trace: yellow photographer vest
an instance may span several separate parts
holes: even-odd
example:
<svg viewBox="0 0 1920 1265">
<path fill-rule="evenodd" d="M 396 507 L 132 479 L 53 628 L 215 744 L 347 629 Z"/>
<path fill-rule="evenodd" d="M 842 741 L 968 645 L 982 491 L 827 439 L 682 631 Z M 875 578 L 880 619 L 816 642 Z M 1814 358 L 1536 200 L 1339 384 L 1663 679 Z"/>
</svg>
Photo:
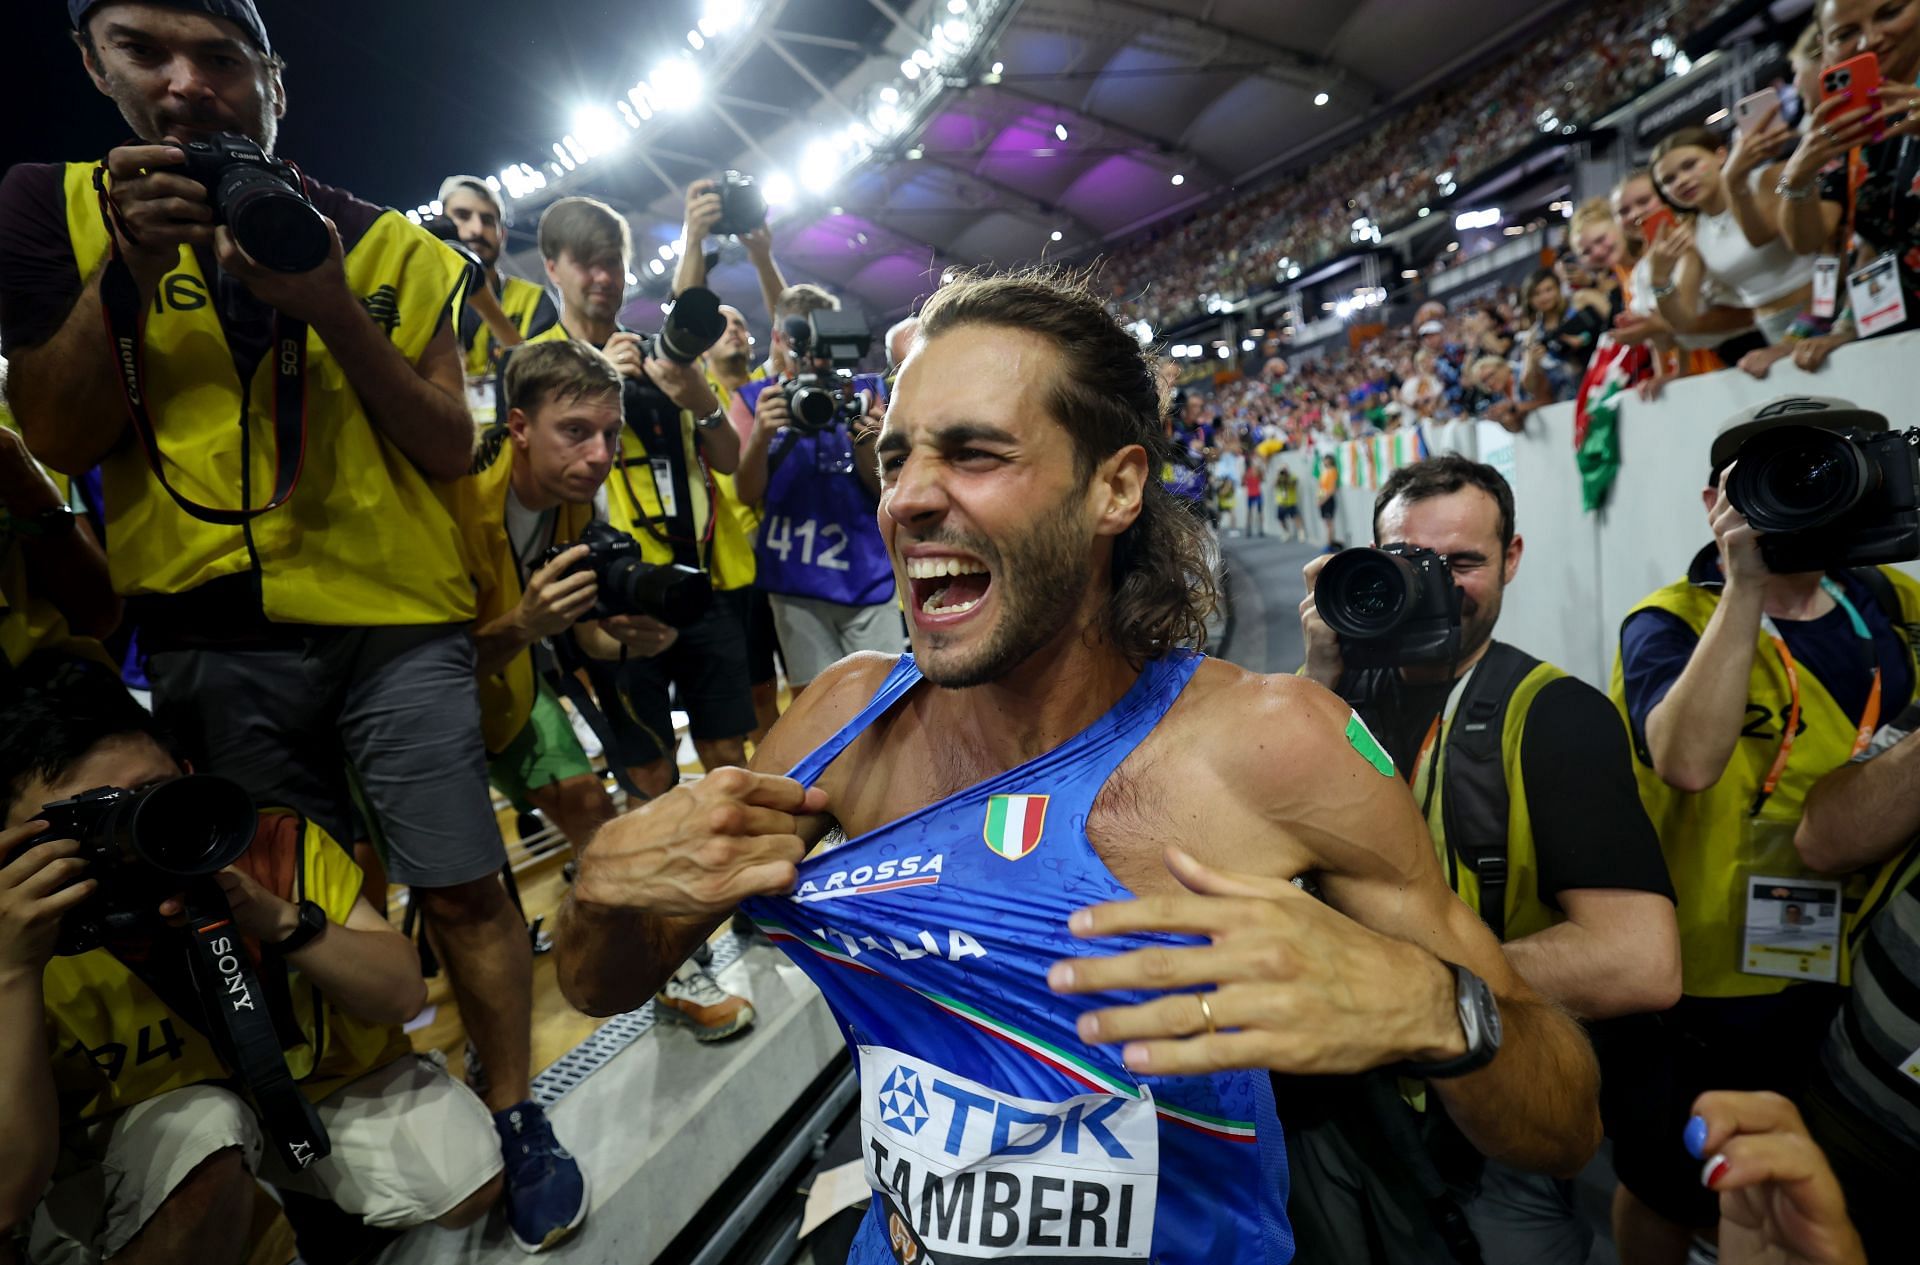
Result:
<svg viewBox="0 0 1920 1265">
<path fill-rule="evenodd" d="M 1757 632 L 1745 728 L 1719 780 L 1709 789 L 1691 794 L 1670 787 L 1639 754 L 1633 762 L 1642 800 L 1657 831 L 1676 892 L 1685 995 L 1700 997 L 1740 997 L 1773 995 L 1799 982 L 1788 978 L 1741 973 L 1746 875 L 1761 874 L 1792 878 L 1813 875 L 1790 846 L 1791 828 L 1799 821 L 1807 794 L 1822 777 L 1849 761 L 1858 729 L 1820 681 L 1803 668 L 1799 669 L 1801 722 L 1787 765 L 1759 817 L 1773 843 L 1748 830 L 1750 808 L 1779 750 L 1791 694 L 1782 658 L 1764 632 Z M 1632 608 L 1668 610 L 1701 636 L 1718 604 L 1720 590 L 1683 580 L 1656 591 Z M 1920 627 L 1920 584 L 1892 568 L 1879 568 L 1896 592 L 1901 610 L 1885 612 L 1914 655 L 1911 637 L 1901 626 Z M 1874 875 L 1863 872 L 1843 885 L 1842 932 L 1849 934 Z M 1623 667 L 1617 652 L 1609 692 L 1624 719 L 1627 715 Z M 1848 962 L 1840 955 L 1840 983 L 1849 982 Z"/>
<path fill-rule="evenodd" d="M 503 275 L 499 301 L 506 316 L 525 338 L 530 333 L 532 322 L 545 291 L 540 285 L 520 277 Z M 492 332 L 485 322 L 480 321 L 470 344 L 463 349 L 465 373 L 470 377 L 485 375 L 491 371 L 495 348 Z"/>
<path fill-rule="evenodd" d="M 752 544 L 739 516 L 728 505 L 731 481 L 724 493 L 716 486 L 721 475 L 713 474 L 709 485 L 692 415 L 682 410 L 679 437 L 692 500 L 690 520 L 705 540 L 698 549 L 710 573 L 713 589 L 724 591 L 752 585 L 756 570 Z M 633 536 L 640 543 L 643 559 L 659 566 L 675 562 L 673 544 L 656 534 L 661 506 L 647 450 L 630 424 L 621 430 L 621 455 L 607 481 L 610 525 Z M 558 324 L 528 341 L 537 342 L 570 337 L 562 324 Z"/>
<path fill-rule="evenodd" d="M 54 1078 L 65 1116 L 93 1119 L 188 1085 L 231 1077 L 206 1035 L 162 1000 L 144 980 L 108 950 L 99 948 L 73 956 L 52 958 L 43 975 L 44 1010 Z M 286 972 L 290 1017 L 306 1041 L 284 1049 L 290 1072 L 310 1100 L 316 1102 L 348 1083 L 411 1049 L 400 1025 L 367 1023 L 344 1014 L 322 998 L 314 984 L 289 963 Z M 258 882 L 292 901 L 314 900 L 335 924 L 347 920 L 365 877 L 350 855 L 317 825 L 280 810 L 261 813 L 261 834 L 241 863 Z M 275 963 L 266 962 L 260 969 L 263 987 Z"/>
<path fill-rule="evenodd" d="M 462 569 L 457 529 L 426 478 L 372 423 L 341 366 L 311 329 L 307 336 L 305 469 L 289 501 L 242 526 L 205 523 L 182 510 L 155 479 L 140 443 L 130 435 L 101 462 L 110 568 L 116 590 L 125 595 L 184 593 L 215 579 L 251 572 L 259 575 L 265 615 L 274 622 L 328 625 L 409 625 L 455 623 L 473 618 L 472 590 Z M 214 290 L 190 247 L 182 246 L 177 267 L 162 281 L 142 329 L 147 402 L 170 482 L 192 501 L 228 510 L 266 503 L 275 475 L 273 363 L 266 355 L 243 390 L 213 299 Z M 466 274 L 463 262 L 432 236 L 389 209 L 366 232 L 344 259 L 348 285 L 407 359 L 416 364 L 451 309 Z M 88 279 L 109 255 L 110 241 L 92 184 L 95 164 L 68 164 L 65 185 L 67 219 L 80 279 Z"/>
<path fill-rule="evenodd" d="M 486 435 L 475 472 L 447 489 L 445 499 L 460 525 L 463 552 L 474 587 L 479 627 L 510 613 L 525 593 L 506 523 L 506 506 L 515 449 L 503 427 L 494 427 Z M 501 671 L 479 678 L 479 691 L 483 733 L 489 754 L 502 753 L 520 733 L 530 717 L 536 694 L 536 672 L 530 648 L 521 650 Z M 556 511 L 554 541 L 563 544 L 575 540 L 592 517 L 593 505 L 562 504 Z"/>
</svg>

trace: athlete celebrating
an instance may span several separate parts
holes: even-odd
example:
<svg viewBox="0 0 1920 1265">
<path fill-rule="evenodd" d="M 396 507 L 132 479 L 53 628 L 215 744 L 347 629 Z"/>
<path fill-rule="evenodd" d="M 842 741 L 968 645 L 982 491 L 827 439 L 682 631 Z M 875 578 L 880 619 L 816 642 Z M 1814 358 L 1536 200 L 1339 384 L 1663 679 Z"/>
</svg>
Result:
<svg viewBox="0 0 1920 1265">
<path fill-rule="evenodd" d="M 1194 653 L 1212 595 L 1201 528 L 1152 477 L 1162 403 L 1151 361 L 1083 287 L 1043 274 L 956 279 L 930 298 L 878 444 L 883 488 L 878 520 L 912 619 L 910 656 L 854 655 L 823 674 L 771 731 L 749 770 L 724 769 L 607 825 L 586 851 L 557 936 L 563 991 L 580 1008 L 603 1015 L 636 1006 L 738 903 L 817 981 L 860 1066 L 864 1163 L 875 1195 L 852 1262 L 1066 1256 L 1082 1260 L 1286 1262 L 1292 1255 L 1284 1148 L 1266 1072 L 1347 1073 L 1398 1062 L 1434 1080 L 1439 1099 L 1479 1148 L 1512 1164 L 1570 1175 L 1599 1144 L 1595 1069 L 1582 1034 L 1521 984 L 1483 924 L 1447 889 L 1411 795 L 1348 707 L 1309 681 L 1261 677 Z M 1308 876 L 1326 897 L 1317 902 L 1290 881 Z"/>
</svg>

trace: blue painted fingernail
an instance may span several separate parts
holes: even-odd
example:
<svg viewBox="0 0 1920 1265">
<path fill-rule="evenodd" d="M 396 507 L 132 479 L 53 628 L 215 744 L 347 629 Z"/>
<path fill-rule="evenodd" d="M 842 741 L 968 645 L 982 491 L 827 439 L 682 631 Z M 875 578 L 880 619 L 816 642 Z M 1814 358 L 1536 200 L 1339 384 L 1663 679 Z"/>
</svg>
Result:
<svg viewBox="0 0 1920 1265">
<path fill-rule="evenodd" d="M 1683 1138 L 1687 1150 L 1695 1159 L 1703 1159 L 1708 1136 L 1708 1125 L 1703 1117 L 1693 1116 L 1684 1129 Z"/>
</svg>

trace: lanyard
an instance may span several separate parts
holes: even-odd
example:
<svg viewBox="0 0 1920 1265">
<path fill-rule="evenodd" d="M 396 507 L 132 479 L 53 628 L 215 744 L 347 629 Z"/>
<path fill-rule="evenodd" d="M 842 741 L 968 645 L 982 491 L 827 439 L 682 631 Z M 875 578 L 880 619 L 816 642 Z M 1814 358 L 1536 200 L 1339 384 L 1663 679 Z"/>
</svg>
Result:
<svg viewBox="0 0 1920 1265">
<path fill-rule="evenodd" d="M 1790 706 L 1780 747 L 1749 812 L 1750 817 L 1758 815 L 1773 793 L 1790 759 L 1799 726 L 1801 699 L 1796 663 L 1780 631 L 1770 616 L 1762 616 L 1762 629 L 1774 645 L 1784 667 L 1790 694 Z M 1878 726 L 1882 703 L 1882 674 L 1870 629 L 1839 585 L 1830 578 L 1822 578 L 1820 587 L 1844 610 L 1872 665 L 1872 679 L 1866 704 L 1850 756 L 1855 758 L 1868 747 Z"/>
<path fill-rule="evenodd" d="M 1477 663 L 1457 679 L 1449 693 L 1442 712 L 1434 717 L 1416 755 L 1414 765 L 1413 794 L 1421 802 L 1423 819 L 1430 815 L 1433 799 L 1439 780 L 1439 765 L 1442 757 L 1436 742 L 1443 731 L 1449 732 L 1458 706 L 1464 694 L 1467 684 L 1477 667 Z"/>
<path fill-rule="evenodd" d="M 1843 270 L 1851 271 L 1857 208 L 1857 191 L 1870 175 L 1862 155 L 1861 147 L 1855 146 L 1848 151 L 1846 167 L 1846 194 L 1844 220 L 1838 256 Z"/>
</svg>

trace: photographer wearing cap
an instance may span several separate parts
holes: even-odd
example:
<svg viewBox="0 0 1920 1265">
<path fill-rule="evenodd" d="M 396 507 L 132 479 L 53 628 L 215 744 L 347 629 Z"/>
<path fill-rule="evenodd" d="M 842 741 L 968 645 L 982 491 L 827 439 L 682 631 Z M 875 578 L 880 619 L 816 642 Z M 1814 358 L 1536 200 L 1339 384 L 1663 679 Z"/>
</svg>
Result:
<svg viewBox="0 0 1920 1265">
<path fill-rule="evenodd" d="M 769 597 L 791 688 L 796 695 L 835 662 L 860 651 L 898 653 L 906 636 L 895 597 L 894 575 L 876 524 L 880 485 L 875 445 L 886 387 L 879 375 L 851 375 L 851 368 L 865 352 L 871 336 L 858 321 L 821 322 L 815 313 L 840 314 L 837 298 L 815 307 L 815 295 L 803 291 L 788 301 L 791 308 L 809 307 L 808 315 L 793 314 L 783 319 L 782 340 L 797 370 L 778 382 L 750 383 L 736 395 L 736 409 L 752 409 L 754 428 L 742 456 L 737 486 L 744 503 L 760 507 L 765 516 L 756 543 L 759 586 Z"/>
<path fill-rule="evenodd" d="M 1715 540 L 1695 556 L 1685 578 L 1644 598 L 1623 621 L 1611 693 L 1632 728 L 1641 796 L 1658 831 L 1677 892 L 1686 995 L 1661 1022 L 1670 1046 L 1667 1083 L 1640 1086 L 1649 1114 L 1643 1142 L 1616 1139 L 1616 1235 L 1623 1259 L 1679 1262 L 1692 1232 L 1714 1224 L 1712 1200 L 1670 1145 L 1694 1095 L 1707 1087 L 1798 1094 L 1848 978 L 1843 939 L 1867 879 L 1833 880 L 1812 871 L 1794 847 L 1809 789 L 1865 748 L 1884 719 L 1898 714 L 1914 696 L 1915 660 L 1908 627 L 1920 621 L 1920 583 L 1877 562 L 1920 555 L 1920 524 L 1868 494 L 1852 502 L 1854 474 L 1882 472 L 1890 483 L 1913 485 L 1913 452 L 1879 415 L 1829 397 L 1783 397 L 1728 419 L 1713 442 L 1704 502 Z M 1810 924 L 1783 931 L 1782 913 L 1789 902 L 1813 916 Z"/>
<path fill-rule="evenodd" d="M 615 745 L 608 758 L 618 758 L 643 794 L 663 793 L 678 777 L 668 687 L 677 687 L 702 764 L 710 769 L 745 761 L 744 739 L 756 724 L 747 672 L 746 622 L 736 593 L 753 583 L 753 558 L 739 522 L 716 493 L 714 475 L 736 470 L 740 441 L 697 362 L 726 328 L 711 294 L 703 289 L 682 293 L 659 336 L 650 340 L 618 323 L 632 241 L 626 219 L 601 202 L 577 197 L 556 201 L 540 219 L 539 242 L 549 278 L 562 296 L 562 323 L 542 338 L 574 337 L 602 350 L 623 376 L 621 452 L 607 484 L 610 524 L 635 538 L 647 564 L 685 566 L 708 573 L 716 600 L 661 653 L 592 670 L 596 692 L 604 699 Z"/>
<path fill-rule="evenodd" d="M 323 1129 L 331 1153 L 302 1165 L 257 1098 L 236 1092 L 235 1067 L 196 992 L 180 878 L 104 863 L 90 844 L 54 833 L 59 803 L 102 786 L 128 788 L 156 811 L 184 771 L 166 736 L 147 713 L 123 692 L 27 698 L 0 712 L 0 792 L 6 799 L 5 833 L 0 834 L 0 1033 L 0 1116 L 8 1120 L 10 1144 L 0 1165 L 0 1236 L 31 1224 L 28 1260 L 238 1263 L 247 1259 L 257 1177 L 287 1192 L 329 1201 L 373 1227 L 463 1226 L 478 1220 L 501 1192 L 501 1159 L 484 1105 L 436 1065 L 413 1055 L 400 1026 L 419 1011 L 426 997 L 415 950 L 361 893 L 363 873 L 320 825 L 289 811 L 253 811 L 241 793 L 236 825 L 252 836 L 235 862 L 215 875 L 240 943 L 218 951 L 245 955 L 253 973 L 240 984 L 273 1019 L 286 1069 Z M 81 952 L 75 924 L 101 904 L 115 884 L 139 884 L 129 903 L 145 915 Z"/>
<path fill-rule="evenodd" d="M 448 225 L 457 235 L 458 241 L 475 255 L 484 267 L 486 285 L 470 294 L 456 316 L 456 330 L 475 420 L 483 426 L 495 420 L 497 376 L 507 348 L 552 328 L 560 319 L 557 307 L 543 286 L 523 278 L 503 274 L 498 270 L 506 235 L 506 210 L 498 194 L 477 176 L 455 174 L 443 181 L 438 198 Z M 491 311 L 482 314 L 483 294 L 491 296 L 500 317 L 510 324 L 516 337 L 510 341 L 500 337 L 490 325 Z"/>
<path fill-rule="evenodd" d="M 1516 577 L 1525 543 L 1515 530 L 1512 489 L 1495 469 L 1449 453 L 1400 468 L 1383 484 L 1374 506 L 1376 548 L 1314 558 L 1305 568 L 1309 592 L 1300 605 L 1308 675 L 1347 699 L 1381 742 L 1420 805 L 1449 883 L 1503 941 L 1507 958 L 1530 986 L 1591 1025 L 1602 1064 L 1602 1119 L 1612 1124 L 1610 1083 L 1634 1075 L 1607 1019 L 1666 1009 L 1679 994 L 1680 960 L 1672 891 L 1652 828 L 1639 801 L 1624 733 L 1605 694 L 1493 637 L 1506 589 Z M 1585 1262 L 1595 1234 L 1578 1216 L 1572 1184 L 1489 1162 L 1465 1213 L 1488 1263 Z M 1397 627 L 1370 624 L 1351 596 L 1401 573 L 1414 576 L 1418 592 Z M 1342 1121 L 1339 1135 L 1297 1149 L 1302 1192 L 1323 1192 L 1310 1157 L 1365 1145 Z M 1436 1139 L 1432 1153 L 1441 1179 L 1459 1190 L 1473 1187 L 1471 1165 L 1463 1173 L 1445 1139 Z M 1410 1157 L 1406 1149 L 1371 1158 L 1364 1166 L 1380 1180 L 1391 1180 Z"/>
<path fill-rule="evenodd" d="M 273 153 L 287 99 L 280 63 L 250 0 L 147 3 L 69 1 L 84 66 L 140 139 L 95 163 L 13 167 L 0 188 L 0 333 L 12 362 L 12 403 L 30 447 L 50 466 L 75 475 L 101 467 L 110 573 L 140 629 L 157 710 L 206 770 L 236 779 L 263 801 L 294 806 L 342 840 L 355 837 L 349 766 L 386 836 L 390 872 L 427 914 L 463 1018 L 490 1073 L 488 1097 L 512 1157 L 508 1205 L 536 1244 L 575 1225 L 586 1204 L 577 1167 L 555 1140 L 529 1094 L 531 961 L 525 932 L 498 878 L 505 858 L 486 783 L 469 625 L 476 612 L 456 525 L 434 487 L 469 470 L 475 442 L 451 316 L 468 265 L 406 217 L 313 182 Z"/>
<path fill-rule="evenodd" d="M 576 339 L 539 341 L 514 353 L 502 384 L 509 410 L 504 431 L 492 432 L 475 475 L 463 482 L 459 513 L 468 538 L 481 614 L 475 642 L 491 782 L 522 812 L 538 810 L 559 827 L 577 854 L 616 810 L 559 700 L 563 692 L 585 701 L 569 671 L 581 660 L 555 643 L 564 639 L 593 660 L 656 656 L 674 643 L 680 608 L 708 593 L 704 577 L 690 571 L 676 579 L 633 561 L 638 547 L 608 530 L 606 481 L 620 450 L 622 377 L 604 355 Z M 750 1003 L 721 989 L 697 960 L 689 959 L 656 997 L 656 1015 L 691 1027 L 697 1040 L 714 1041 L 742 1032 L 754 1022 Z M 651 604 L 656 614 L 632 613 L 631 607 Z M 608 553 L 607 544 L 627 547 L 627 556 Z"/>
</svg>

